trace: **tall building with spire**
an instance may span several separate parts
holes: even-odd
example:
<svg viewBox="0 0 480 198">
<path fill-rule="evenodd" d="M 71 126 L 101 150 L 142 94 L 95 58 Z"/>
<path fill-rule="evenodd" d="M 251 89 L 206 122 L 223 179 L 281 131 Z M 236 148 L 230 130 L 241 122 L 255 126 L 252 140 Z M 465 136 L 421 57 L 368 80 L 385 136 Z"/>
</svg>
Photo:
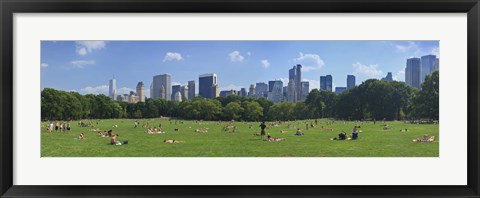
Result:
<svg viewBox="0 0 480 198">
<path fill-rule="evenodd" d="M 255 89 L 255 85 L 253 84 L 251 84 L 249 88 L 248 97 L 253 98 L 251 97 L 255 97 L 256 93 Z"/>
<path fill-rule="evenodd" d="M 116 100 L 117 96 L 116 98 L 117 93 L 116 82 L 116 80 L 114 76 L 113 79 L 109 80 L 109 96 L 112 100 Z"/>
</svg>

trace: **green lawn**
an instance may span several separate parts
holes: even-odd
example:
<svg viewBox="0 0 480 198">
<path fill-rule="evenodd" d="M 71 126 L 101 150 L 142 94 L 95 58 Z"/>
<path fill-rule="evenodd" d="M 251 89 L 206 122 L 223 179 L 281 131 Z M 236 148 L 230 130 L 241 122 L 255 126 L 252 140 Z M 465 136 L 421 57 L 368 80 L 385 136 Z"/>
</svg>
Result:
<svg viewBox="0 0 480 198">
<path fill-rule="evenodd" d="M 386 122 L 391 128 L 383 131 L 383 122 L 360 123 L 362 131 L 358 140 L 333 141 L 329 138 L 336 137 L 343 130 L 349 135 L 356 123 L 352 122 L 345 122 L 338 121 L 330 125 L 326 124 L 327 120 L 319 120 L 317 127 L 306 130 L 305 122 L 313 122 L 313 120 L 307 121 L 286 122 L 266 130 L 272 137 L 286 138 L 286 141 L 278 142 L 271 142 L 261 141 L 259 137 L 252 134 L 260 132 L 259 122 L 235 122 L 234 124 L 237 128 L 236 133 L 222 131 L 227 122 L 203 122 L 185 121 L 181 124 L 172 120 L 172 124 L 167 120 L 161 120 L 165 134 L 146 134 L 142 124 L 147 121 L 154 126 L 158 126 L 160 118 L 139 120 L 140 125 L 134 129 L 134 120 L 123 119 L 107 120 L 93 120 L 95 127 L 104 130 L 113 130 L 115 134 L 119 134 L 120 141 L 128 140 L 129 144 L 118 146 L 109 145 L 110 139 L 106 137 L 98 137 L 96 132 L 90 131 L 90 127 L 77 127 L 77 121 L 71 121 L 72 130 L 68 133 L 56 132 L 47 132 L 46 128 L 47 122 L 42 122 L 41 137 L 41 157 L 48 157 L 196 157 L 439 157 L 439 125 L 419 124 L 406 124 L 402 122 Z M 436 142 L 427 142 L 413 143 L 412 139 L 421 137 L 424 133 L 436 137 Z M 298 137 L 293 135 L 296 129 L 288 129 L 288 124 L 298 126 L 306 135 Z M 172 144 L 164 143 L 163 139 L 173 139 L 186 142 L 184 143 Z M 193 130 L 204 127 L 208 128 L 208 133 L 198 133 Z M 78 140 L 78 135 L 83 132 L 86 136 L 86 140 Z M 333 129 L 333 131 L 320 130 L 322 125 Z M 408 128 L 408 132 L 400 132 L 400 129 Z M 249 129 L 249 123 L 254 127 Z M 119 125 L 113 129 L 112 125 Z M 280 133 L 283 129 L 287 133 Z M 178 131 L 174 131 L 177 127 Z"/>
</svg>

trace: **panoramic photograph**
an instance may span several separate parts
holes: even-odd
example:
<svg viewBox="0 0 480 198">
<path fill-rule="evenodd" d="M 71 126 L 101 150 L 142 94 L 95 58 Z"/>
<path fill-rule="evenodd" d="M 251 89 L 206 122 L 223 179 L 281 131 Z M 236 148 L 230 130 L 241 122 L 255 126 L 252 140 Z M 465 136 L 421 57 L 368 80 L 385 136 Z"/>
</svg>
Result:
<svg viewBox="0 0 480 198">
<path fill-rule="evenodd" d="M 41 157 L 439 157 L 439 40 L 334 40 L 216 41 L 191 40 L 185 41 L 134 41 L 46 40 L 41 42 L 41 127 Z"/>
</svg>

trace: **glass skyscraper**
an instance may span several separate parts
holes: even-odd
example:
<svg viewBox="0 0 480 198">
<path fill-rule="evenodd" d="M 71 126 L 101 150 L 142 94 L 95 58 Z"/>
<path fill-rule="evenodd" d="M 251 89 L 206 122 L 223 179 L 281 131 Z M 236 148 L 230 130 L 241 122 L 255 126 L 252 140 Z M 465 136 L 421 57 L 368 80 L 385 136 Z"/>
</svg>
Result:
<svg viewBox="0 0 480 198">
<path fill-rule="evenodd" d="M 412 86 L 418 89 L 420 89 L 420 81 L 421 71 L 420 66 L 421 68 L 421 62 L 420 58 L 409 58 L 411 59 L 407 59 L 405 71 L 405 81 L 407 84 Z"/>
<path fill-rule="evenodd" d="M 356 84 L 355 80 L 356 80 L 354 75 L 347 75 L 347 89 L 350 89 L 355 87 L 355 82 Z"/>
<path fill-rule="evenodd" d="M 153 81 L 152 86 L 153 90 L 149 90 L 152 92 L 153 99 L 160 98 L 168 100 L 170 100 L 172 96 L 171 81 L 171 76 L 168 74 L 161 74 L 163 75 L 158 75 L 153 77 Z"/>
<path fill-rule="evenodd" d="M 421 57 L 420 81 L 420 84 L 424 82 L 426 75 L 428 75 L 432 73 L 435 68 L 435 64 L 436 60 L 437 59 L 435 55 L 427 55 Z"/>
<path fill-rule="evenodd" d="M 214 73 L 206 73 L 208 74 L 203 74 L 199 76 L 199 96 L 201 96 L 205 98 L 215 98 L 220 93 L 216 93 L 218 89 L 217 79 L 217 75 Z"/>
</svg>

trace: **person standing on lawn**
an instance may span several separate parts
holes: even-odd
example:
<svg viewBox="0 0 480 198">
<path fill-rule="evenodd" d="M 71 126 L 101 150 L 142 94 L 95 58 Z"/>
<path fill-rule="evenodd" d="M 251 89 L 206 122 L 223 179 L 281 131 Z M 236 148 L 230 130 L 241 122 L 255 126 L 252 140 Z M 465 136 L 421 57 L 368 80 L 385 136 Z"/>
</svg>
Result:
<svg viewBox="0 0 480 198">
<path fill-rule="evenodd" d="M 262 122 L 260 126 L 261 130 L 261 139 L 263 140 L 265 136 L 265 129 L 266 127 L 265 122 Z"/>
</svg>

